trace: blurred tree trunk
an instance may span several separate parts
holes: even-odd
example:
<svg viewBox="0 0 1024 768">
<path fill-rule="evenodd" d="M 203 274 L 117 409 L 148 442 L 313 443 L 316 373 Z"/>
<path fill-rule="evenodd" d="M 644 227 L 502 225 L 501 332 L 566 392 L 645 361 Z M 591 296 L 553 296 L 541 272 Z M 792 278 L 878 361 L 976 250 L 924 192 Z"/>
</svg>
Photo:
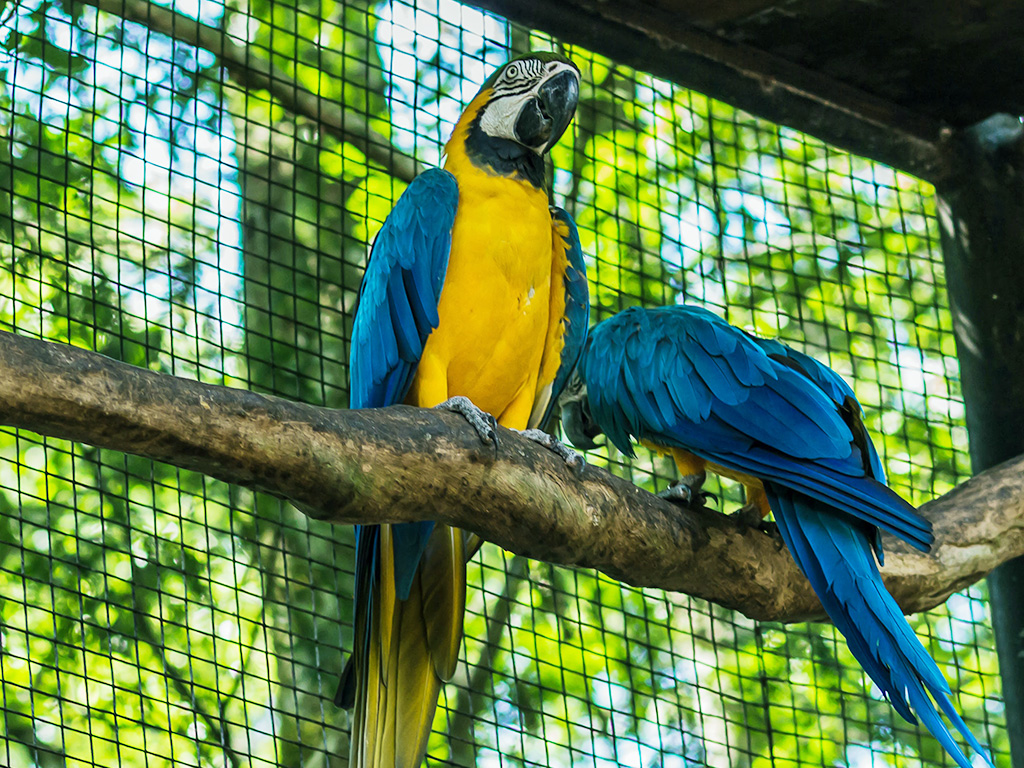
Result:
<svg viewBox="0 0 1024 768">
<path fill-rule="evenodd" d="M 367 165 L 348 161 L 336 178 L 322 171 L 321 155 L 338 147 L 336 140 L 302 118 L 278 113 L 271 104 L 244 91 L 227 91 L 228 111 L 235 123 L 241 193 L 243 198 L 244 348 L 245 376 L 251 389 L 307 403 L 332 407 L 347 407 L 347 340 L 351 324 L 350 315 L 366 255 L 363 237 L 352 232 L 358 222 L 346 212 L 347 197 L 368 171 Z M 335 764 L 347 752 L 346 743 L 306 714 L 328 707 L 323 721 L 345 725 L 345 715 L 331 704 L 341 660 L 323 659 L 323 646 L 340 647 L 342 627 L 348 632 L 350 601 L 341 593 L 334 605 L 316 605 L 317 594 L 305 585 L 337 583 L 338 573 L 353 572 L 351 547 L 330 548 L 331 539 L 349 539 L 351 533 L 309 520 L 278 498 L 256 493 L 256 517 L 243 536 L 256 551 L 253 560 L 266 563 L 264 598 L 277 670 L 274 704 L 278 719 L 277 758 L 283 766 L 301 765 L 315 752 L 323 752 L 326 766 Z M 344 62 L 322 60 L 341 51 L 318 52 L 320 67 L 330 72 L 345 90 L 343 108 L 366 119 L 384 109 L 384 86 L 373 41 L 373 15 L 366 12 L 366 3 L 323 5 L 297 0 L 294 11 L 277 1 L 273 10 L 274 36 L 262 31 L 258 39 L 273 52 L 282 30 L 301 36 L 300 23 L 321 16 L 324 27 L 344 29 Z M 330 619 L 343 619 L 336 638 L 324 637 L 320 611 Z M 274 527 L 275 552 L 259 545 L 268 525 Z M 313 612 L 295 608 L 312 604 Z"/>
</svg>

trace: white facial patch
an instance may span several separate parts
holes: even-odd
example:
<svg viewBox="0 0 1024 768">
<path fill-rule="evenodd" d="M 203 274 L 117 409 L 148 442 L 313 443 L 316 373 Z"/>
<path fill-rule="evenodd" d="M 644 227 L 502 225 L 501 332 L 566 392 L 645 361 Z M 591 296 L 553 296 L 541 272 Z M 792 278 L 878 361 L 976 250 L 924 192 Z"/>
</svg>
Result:
<svg viewBox="0 0 1024 768">
<path fill-rule="evenodd" d="M 515 140 L 514 129 L 516 121 L 523 104 L 534 95 L 533 90 L 513 96 L 503 97 L 491 101 L 486 107 L 480 120 L 480 127 L 487 134 L 494 137 Z"/>
</svg>

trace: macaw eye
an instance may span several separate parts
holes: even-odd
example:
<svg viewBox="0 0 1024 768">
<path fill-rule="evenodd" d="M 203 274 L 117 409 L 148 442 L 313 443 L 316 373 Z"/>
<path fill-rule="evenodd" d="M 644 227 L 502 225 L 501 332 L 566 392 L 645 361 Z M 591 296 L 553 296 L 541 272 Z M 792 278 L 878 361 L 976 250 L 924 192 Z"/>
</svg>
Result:
<svg viewBox="0 0 1024 768">
<path fill-rule="evenodd" d="M 505 68 L 504 79 L 510 82 L 516 80 L 520 75 L 520 69 L 518 64 L 514 63 Z"/>
</svg>

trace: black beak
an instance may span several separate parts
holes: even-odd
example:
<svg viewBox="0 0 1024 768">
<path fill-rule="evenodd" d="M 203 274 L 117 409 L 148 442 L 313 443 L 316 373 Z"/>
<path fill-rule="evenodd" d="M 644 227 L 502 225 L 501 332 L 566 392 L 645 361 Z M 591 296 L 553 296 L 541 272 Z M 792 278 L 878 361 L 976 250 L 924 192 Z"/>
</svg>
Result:
<svg viewBox="0 0 1024 768">
<path fill-rule="evenodd" d="M 518 142 L 541 153 L 548 152 L 560 138 L 572 120 L 579 98 L 579 80 L 575 72 L 564 70 L 547 80 L 539 89 L 537 97 L 529 100 L 523 107 L 516 121 L 515 132 Z"/>
<path fill-rule="evenodd" d="M 602 434 L 602 430 L 593 419 L 590 413 L 588 401 L 584 398 L 566 403 L 561 407 L 561 417 L 563 429 L 566 435 L 575 447 L 581 450 L 591 450 L 600 446 L 593 439 Z"/>
</svg>

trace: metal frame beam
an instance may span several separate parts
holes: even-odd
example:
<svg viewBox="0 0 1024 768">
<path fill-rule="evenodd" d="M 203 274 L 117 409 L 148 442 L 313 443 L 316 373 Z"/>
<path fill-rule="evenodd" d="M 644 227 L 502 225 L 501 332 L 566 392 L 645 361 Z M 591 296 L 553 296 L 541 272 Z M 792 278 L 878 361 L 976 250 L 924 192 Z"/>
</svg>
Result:
<svg viewBox="0 0 1024 768">
<path fill-rule="evenodd" d="M 1024 127 L 1016 117 L 998 115 L 964 132 L 957 138 L 963 172 L 939 185 L 939 216 L 949 295 L 956 336 L 973 469 L 975 474 L 1024 452 Z M 999 566 L 988 578 L 992 616 L 997 646 L 1014 768 L 1024 768 L 1024 557 Z"/>
<path fill-rule="evenodd" d="M 947 147 L 954 133 L 942 124 L 834 79 L 755 48 L 731 43 L 688 25 L 685 20 L 648 5 L 631 2 L 612 3 L 595 0 L 467 0 L 470 4 L 591 49 L 622 63 L 688 87 L 773 122 L 797 129 L 861 156 L 869 157 L 938 185 L 952 173 Z"/>
</svg>

